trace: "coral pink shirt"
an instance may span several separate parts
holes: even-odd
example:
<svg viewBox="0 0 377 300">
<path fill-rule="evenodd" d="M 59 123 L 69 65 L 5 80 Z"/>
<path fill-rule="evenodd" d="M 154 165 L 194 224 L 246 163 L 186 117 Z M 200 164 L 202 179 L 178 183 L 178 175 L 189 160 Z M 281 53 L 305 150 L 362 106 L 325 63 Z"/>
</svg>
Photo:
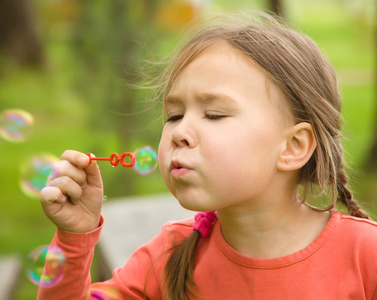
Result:
<svg viewBox="0 0 377 300">
<path fill-rule="evenodd" d="M 377 222 L 347 216 L 337 212 L 332 212 L 332 216 L 322 233 L 307 247 L 293 254 L 273 259 L 261 259 L 244 256 L 232 248 L 223 238 L 219 221 L 215 223 L 212 233 L 205 239 L 201 238 L 198 245 L 195 263 L 194 278 L 199 287 L 200 298 L 208 300 L 279 299 L 312 299 L 331 300 L 360 299 L 377 300 Z M 164 299 L 163 267 L 167 257 L 164 252 L 172 246 L 174 241 L 190 234 L 192 230 L 193 218 L 177 222 L 170 222 L 164 225 L 160 234 L 138 249 L 124 266 L 114 270 L 112 279 L 107 281 L 90 285 L 89 271 L 95 244 L 98 240 L 103 223 L 103 219 L 99 228 L 93 232 L 80 234 L 58 230 L 52 243 L 62 247 L 67 258 L 65 275 L 59 284 L 50 288 L 39 288 L 38 300 L 57 299 Z"/>
</svg>

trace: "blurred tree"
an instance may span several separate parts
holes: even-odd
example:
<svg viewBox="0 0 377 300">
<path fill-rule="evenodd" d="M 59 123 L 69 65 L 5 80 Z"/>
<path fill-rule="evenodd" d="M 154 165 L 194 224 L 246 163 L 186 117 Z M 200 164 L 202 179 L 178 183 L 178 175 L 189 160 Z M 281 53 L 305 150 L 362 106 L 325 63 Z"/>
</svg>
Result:
<svg viewBox="0 0 377 300">
<path fill-rule="evenodd" d="M 277 15 L 284 17 L 285 17 L 284 9 L 283 4 L 283 0 L 269 0 L 268 3 L 268 9 Z"/>
<path fill-rule="evenodd" d="M 17 62 L 23 65 L 31 64 L 34 65 L 42 65 L 44 57 L 42 47 L 38 37 L 35 22 L 33 9 L 31 3 L 33 2 L 26 0 L 0 0 L 0 54 L 4 56 L 10 56 Z"/>
</svg>

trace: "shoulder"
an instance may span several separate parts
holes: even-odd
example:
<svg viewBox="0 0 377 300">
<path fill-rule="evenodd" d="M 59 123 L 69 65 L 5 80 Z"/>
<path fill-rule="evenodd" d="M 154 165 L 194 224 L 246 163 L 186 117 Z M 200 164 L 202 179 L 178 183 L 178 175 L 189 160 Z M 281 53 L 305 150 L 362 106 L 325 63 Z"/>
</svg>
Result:
<svg viewBox="0 0 377 300">
<path fill-rule="evenodd" d="M 192 216 L 191 218 L 187 218 L 182 220 L 176 221 L 170 221 L 164 224 L 162 228 L 162 236 L 167 240 L 165 241 L 169 243 L 169 241 L 174 240 L 172 241 L 180 240 L 184 239 L 190 235 L 193 229 L 194 219 Z"/>
<path fill-rule="evenodd" d="M 140 296 L 145 292 L 148 299 L 162 299 L 161 294 L 164 289 L 164 268 L 173 248 L 189 235 L 192 230 L 193 218 L 179 221 L 169 221 L 162 226 L 161 232 L 134 251 L 124 266 L 115 270 L 114 275 L 114 281 L 121 281 L 120 285 L 127 291 L 127 299 L 136 299 L 135 294 L 130 294 L 136 291 Z"/>
<path fill-rule="evenodd" d="M 141 248 L 154 249 L 159 252 L 163 252 L 180 243 L 189 236 L 193 229 L 194 218 L 192 217 L 190 218 L 184 219 L 176 221 L 169 221 L 164 224 L 161 229 L 160 233 L 153 238 L 146 242 Z"/>
<path fill-rule="evenodd" d="M 337 213 L 337 217 L 339 218 L 339 232 L 342 236 L 338 241 L 338 249 L 341 249 L 341 252 L 348 254 L 348 265 L 351 261 L 354 262 L 361 274 L 366 289 L 372 289 L 372 291 L 376 291 L 377 256 L 375 254 L 375 250 L 377 247 L 377 222 L 367 219 L 359 218 Z"/>
<path fill-rule="evenodd" d="M 339 218 L 339 225 L 342 233 L 346 235 L 348 239 L 352 240 L 354 243 L 358 243 L 362 244 L 366 246 L 373 246 L 377 247 L 377 222 L 369 219 L 365 219 L 351 216 L 340 213 L 335 213 L 335 217 Z"/>
<path fill-rule="evenodd" d="M 163 227 L 170 228 L 178 227 L 184 228 L 188 228 L 186 227 L 192 228 L 194 221 L 194 217 L 189 217 L 191 218 L 188 218 L 176 221 L 169 221 L 165 223 Z"/>
<path fill-rule="evenodd" d="M 360 218 L 347 215 L 340 213 L 336 213 L 338 216 L 340 220 L 341 224 L 352 230 L 359 230 L 359 233 L 368 233 L 377 234 L 377 222 L 373 220 L 369 219 Z"/>
<path fill-rule="evenodd" d="M 183 241 L 192 231 L 193 218 L 191 218 L 178 221 L 169 221 L 162 226 L 161 232 L 145 243 L 133 252 L 127 263 L 127 267 L 134 266 L 136 269 L 142 265 L 150 265 L 153 261 L 154 268 L 162 270 L 163 266 L 170 254 L 172 249 Z"/>
</svg>

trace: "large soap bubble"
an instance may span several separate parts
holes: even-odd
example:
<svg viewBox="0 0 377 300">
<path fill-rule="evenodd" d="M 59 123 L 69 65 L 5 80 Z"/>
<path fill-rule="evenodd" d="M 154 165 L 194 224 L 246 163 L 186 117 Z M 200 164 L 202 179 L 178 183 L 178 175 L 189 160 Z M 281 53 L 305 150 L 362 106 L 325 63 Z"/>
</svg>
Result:
<svg viewBox="0 0 377 300">
<path fill-rule="evenodd" d="M 41 190 L 46 186 L 47 179 L 52 170 L 55 163 L 58 162 L 58 158 L 50 154 L 40 154 L 32 157 L 28 160 L 22 163 L 20 170 L 20 182 L 21 190 L 28 196 L 32 198 L 38 198 Z"/>
<path fill-rule="evenodd" d="M 0 136 L 7 141 L 17 143 L 22 142 L 26 140 L 30 133 L 30 129 L 34 123 L 34 119 L 32 115 L 26 111 L 19 109 L 10 109 L 0 112 Z"/>
<path fill-rule="evenodd" d="M 30 253 L 27 257 L 26 265 L 27 275 L 30 280 L 35 284 L 39 286 L 46 287 L 50 287 L 58 283 L 62 279 L 64 271 L 65 256 L 61 248 L 56 246 L 42 246 L 30 252 Z"/>
<path fill-rule="evenodd" d="M 155 151 L 149 146 L 145 146 L 145 147 L 139 149 L 135 151 L 135 159 L 136 161 L 134 166 L 134 170 L 138 173 L 142 175 L 146 175 L 150 174 L 156 167 L 157 165 L 157 155 Z"/>
</svg>

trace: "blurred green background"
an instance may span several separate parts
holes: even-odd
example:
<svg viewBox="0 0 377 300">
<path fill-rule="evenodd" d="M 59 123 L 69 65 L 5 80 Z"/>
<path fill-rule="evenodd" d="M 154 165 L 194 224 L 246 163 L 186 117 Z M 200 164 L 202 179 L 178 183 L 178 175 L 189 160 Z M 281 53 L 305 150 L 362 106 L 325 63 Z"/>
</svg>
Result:
<svg viewBox="0 0 377 300">
<path fill-rule="evenodd" d="M 271 10 L 271 3 L 280 2 L 280 11 L 294 26 L 314 39 L 331 60 L 339 74 L 339 80 L 344 103 L 343 109 L 345 138 L 344 144 L 355 196 L 373 216 L 377 216 L 377 165 L 376 22 L 375 17 L 376 5 L 373 0 L 284 0 L 278 1 L 256 0 L 117 0 L 108 1 L 48 0 L 20 1 L 7 0 L 0 2 L 0 112 L 13 108 L 23 109 L 33 115 L 35 122 L 27 139 L 21 143 L 14 143 L 0 138 L 0 255 L 16 253 L 24 260 L 29 252 L 39 246 L 50 242 L 55 229 L 42 212 L 38 199 L 30 198 L 20 190 L 20 168 L 30 158 L 43 153 L 59 156 L 67 149 L 94 153 L 98 156 L 108 156 L 113 152 L 133 151 L 147 144 L 157 150 L 162 124 L 160 117 L 160 105 L 148 101 L 149 91 L 132 88 L 125 83 L 141 84 L 144 78 L 140 75 L 147 59 L 157 60 L 173 49 L 181 31 L 192 18 L 211 12 L 245 9 Z M 101 167 L 106 193 L 109 200 L 129 195 L 167 192 L 158 171 L 146 176 L 141 176 L 126 168 L 113 168 L 107 163 L 102 163 Z M 23 270 L 14 299 L 35 299 L 37 287 L 28 281 Z"/>
</svg>

